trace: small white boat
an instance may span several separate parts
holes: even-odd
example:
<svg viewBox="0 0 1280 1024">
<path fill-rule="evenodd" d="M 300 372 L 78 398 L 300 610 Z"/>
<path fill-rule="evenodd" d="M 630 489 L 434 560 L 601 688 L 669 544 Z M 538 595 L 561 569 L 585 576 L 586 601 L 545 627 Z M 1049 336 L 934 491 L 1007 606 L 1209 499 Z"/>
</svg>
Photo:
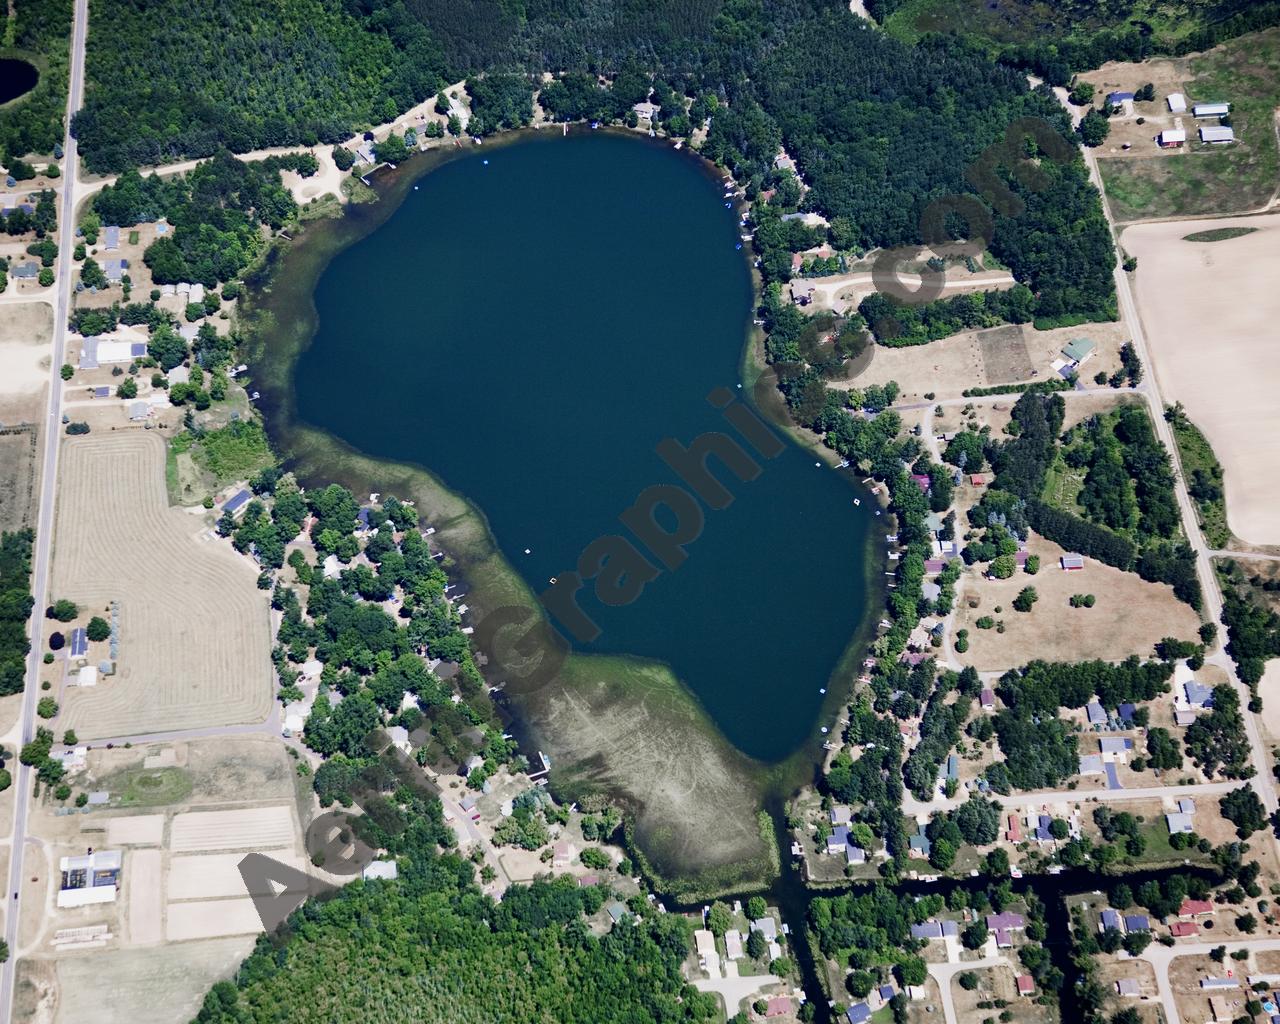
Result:
<svg viewBox="0 0 1280 1024">
<path fill-rule="evenodd" d="M 860 506 L 861 503 L 859 498 L 855 498 L 853 502 L 855 506 Z"/>
</svg>

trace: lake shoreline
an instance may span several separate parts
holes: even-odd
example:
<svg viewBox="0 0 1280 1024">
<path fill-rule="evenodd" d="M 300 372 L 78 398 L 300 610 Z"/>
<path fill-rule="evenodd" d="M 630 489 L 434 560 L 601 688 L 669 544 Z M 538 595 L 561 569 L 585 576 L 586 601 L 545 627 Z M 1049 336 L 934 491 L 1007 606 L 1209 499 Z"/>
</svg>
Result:
<svg viewBox="0 0 1280 1024">
<path fill-rule="evenodd" d="M 482 613 L 510 604 L 541 611 L 540 603 L 496 545 L 484 511 L 450 489 L 426 467 L 373 458 L 321 430 L 299 422 L 292 387 L 294 365 L 315 336 L 314 284 L 334 255 L 375 231 L 393 215 L 414 182 L 472 149 L 438 147 L 372 179 L 380 201 L 348 207 L 339 219 L 311 221 L 297 238 L 274 249 L 260 271 L 249 278 L 244 314 L 248 357 L 269 434 L 287 463 L 308 484 L 344 483 L 358 494 L 373 490 L 413 497 L 468 588 L 468 604 Z M 718 783 L 749 793 L 751 809 L 760 810 L 772 796 L 788 797 L 821 769 L 823 732 L 850 697 L 859 659 L 872 637 L 885 595 L 879 574 L 885 554 L 869 532 L 863 564 L 867 586 L 866 614 L 848 641 L 828 681 L 828 693 L 806 739 L 785 758 L 772 764 L 751 760 L 726 741 L 697 698 L 665 665 L 643 659 L 574 653 L 568 661 L 604 711 L 635 705 L 638 695 L 590 676 L 625 677 L 630 688 L 640 687 L 649 706 L 663 709 L 653 731 L 686 731 L 705 745 L 705 752 L 724 767 Z M 777 852 L 762 844 L 754 813 L 744 815 L 747 835 L 740 835 L 734 855 L 686 874 L 669 839 L 645 828 L 645 807 L 617 791 L 607 768 L 565 776 L 553 771 L 553 783 L 569 797 L 603 790 L 637 815 L 636 847 L 646 853 L 656 884 L 666 892 L 705 895 L 767 886 L 778 875 Z M 505 702 L 517 736 L 527 752 L 555 748 L 549 733 L 562 709 L 550 714 L 536 696 L 514 694 Z M 740 364 L 744 388 L 762 372 L 759 329 L 747 327 Z M 791 426 L 786 432 L 803 449 L 821 459 L 830 454 Z M 495 149 L 539 133 L 523 129 L 486 142 Z M 723 172 L 698 157 L 702 172 L 722 184 Z M 761 297 L 759 276 L 751 273 L 755 302 Z M 637 139 L 638 144 L 670 146 L 666 143 Z M 701 819 L 686 822 L 692 828 L 706 827 Z M 753 846 L 756 854 L 743 858 L 742 853 Z"/>
</svg>

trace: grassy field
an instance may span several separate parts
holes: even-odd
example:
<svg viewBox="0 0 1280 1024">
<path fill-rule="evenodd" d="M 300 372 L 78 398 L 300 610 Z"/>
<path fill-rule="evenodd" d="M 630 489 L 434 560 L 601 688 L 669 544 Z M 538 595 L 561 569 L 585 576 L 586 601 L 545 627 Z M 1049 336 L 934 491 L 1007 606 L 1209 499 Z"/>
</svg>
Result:
<svg viewBox="0 0 1280 1024">
<path fill-rule="evenodd" d="M 182 768 L 168 767 L 149 770 L 138 767 L 124 770 L 102 780 L 101 788 L 109 790 L 114 795 L 113 805 L 128 807 L 142 807 L 161 806 L 178 802 L 189 796 L 192 790 L 192 782 L 189 774 Z"/>
<path fill-rule="evenodd" d="M 1210 444 L 1201 431 L 1184 415 L 1178 415 L 1170 421 L 1183 474 L 1197 507 L 1201 527 L 1209 544 L 1215 548 L 1226 548 L 1229 544 L 1232 535 L 1227 522 L 1225 495 L 1222 489 L 1223 470 Z M 1193 487 L 1198 477 L 1217 482 L 1217 497 L 1210 497 L 1207 492 Z"/>
<path fill-rule="evenodd" d="M 1099 159 L 1099 166 L 1114 216 L 1119 222 L 1151 218 L 1246 212 L 1266 205 L 1275 196 L 1280 167 L 1274 111 L 1280 103 L 1280 29 L 1272 29 L 1236 39 L 1190 59 L 1186 87 L 1190 99 L 1230 101 L 1231 120 L 1238 142 L 1224 147 L 1188 142 L 1188 153 L 1133 159 L 1123 158 Z M 1194 124 L 1187 115 L 1188 134 L 1194 138 Z"/>
<path fill-rule="evenodd" d="M 170 443 L 166 458 L 165 479 L 170 502 L 176 504 L 194 504 L 230 483 L 246 479 L 273 462 L 268 439 L 260 424 L 252 419 L 231 422 L 227 426 L 197 434 L 188 432 L 177 435 Z"/>
<path fill-rule="evenodd" d="M 1257 230 L 1256 228 L 1240 227 L 1230 227 L 1196 232 L 1183 236 L 1183 241 L 1198 242 L 1211 242 L 1227 240 L 1250 234 Z"/>
<path fill-rule="evenodd" d="M 1003 0 L 998 4 L 985 0 L 907 0 L 886 22 L 885 28 L 898 38 L 913 42 L 928 31 L 955 32 L 1002 44 L 1032 43 L 1051 32 L 1056 39 L 1064 36 L 1083 37 L 1105 29 L 1124 28 L 1131 21 L 1138 20 L 1148 24 L 1158 45 L 1166 48 L 1194 31 L 1202 23 L 1195 10 L 1209 5 L 1161 0 L 1132 0 L 1128 3 L 1099 3 L 1094 0 L 1070 0 L 1064 3 L 1051 3 L 1046 0 Z"/>
</svg>

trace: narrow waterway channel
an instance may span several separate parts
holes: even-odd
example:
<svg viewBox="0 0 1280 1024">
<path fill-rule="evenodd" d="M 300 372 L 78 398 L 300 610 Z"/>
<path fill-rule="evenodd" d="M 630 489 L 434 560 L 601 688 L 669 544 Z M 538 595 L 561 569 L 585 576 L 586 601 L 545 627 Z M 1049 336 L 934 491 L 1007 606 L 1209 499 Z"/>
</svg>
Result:
<svg viewBox="0 0 1280 1024">
<path fill-rule="evenodd" d="M 1161 882 L 1177 873 L 1219 883 L 1222 877 L 1216 870 L 1192 865 L 1112 874 L 1080 868 L 1063 870 L 1060 874 L 1025 875 L 1022 879 L 1009 879 L 1012 890 L 1019 897 L 1033 892 L 1044 906 L 1047 935 L 1042 945 L 1049 951 L 1052 963 L 1062 972 L 1064 981 L 1057 997 L 1060 1024 L 1083 1024 L 1084 1014 L 1080 1002 L 1072 997 L 1082 976 L 1073 959 L 1068 898 L 1107 891 L 1121 881 L 1136 889 L 1149 880 Z M 807 886 L 797 861 L 789 855 L 790 839 L 781 802 L 774 802 L 769 808 L 781 857 L 781 872 L 768 892 L 722 897 L 726 902 L 763 894 L 770 905 L 777 907 L 790 932 L 791 954 L 801 972 L 800 984 L 815 1010 L 814 1024 L 846 1024 L 831 1011 L 830 999 L 848 1004 L 855 1001 L 844 992 L 826 993 L 822 980 L 821 952 L 809 947 L 807 924 L 810 905 L 814 899 L 867 889 L 875 882 L 855 882 L 819 890 Z M 933 881 L 904 879 L 890 886 L 896 892 L 919 898 L 935 894 L 946 897 L 956 890 L 972 892 L 986 889 L 994 880 L 982 876 L 965 878 L 943 877 Z M 669 910 L 697 913 L 704 905 L 667 905 Z M 936 1006 L 936 1019 L 942 1023 L 942 1007 Z"/>
</svg>

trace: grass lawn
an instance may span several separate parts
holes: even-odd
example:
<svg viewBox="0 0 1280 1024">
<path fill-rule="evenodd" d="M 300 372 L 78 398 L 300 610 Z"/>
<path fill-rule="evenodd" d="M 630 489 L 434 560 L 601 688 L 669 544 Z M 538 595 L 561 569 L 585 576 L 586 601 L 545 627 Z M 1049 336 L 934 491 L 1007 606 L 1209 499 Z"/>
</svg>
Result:
<svg viewBox="0 0 1280 1024">
<path fill-rule="evenodd" d="M 1208 441 L 1196 426 L 1183 414 L 1170 421 L 1183 474 L 1196 504 L 1201 527 L 1209 544 L 1216 549 L 1229 546 L 1231 534 L 1227 521 L 1224 493 L 1222 487 L 1223 471 Z M 1211 496 L 1215 484 L 1217 497 Z M 1197 477 L 1201 482 L 1201 487 L 1196 487 Z"/>
<path fill-rule="evenodd" d="M 177 766 L 150 770 L 139 768 L 127 769 L 99 781 L 99 786 L 112 792 L 114 806 L 140 807 L 169 805 L 185 799 L 192 792 L 192 781 L 187 771 Z"/>
<path fill-rule="evenodd" d="M 1209 864 L 1210 856 L 1200 852 L 1194 845 L 1181 850 L 1175 850 L 1170 844 L 1170 835 L 1165 819 L 1161 816 L 1143 823 L 1141 832 L 1147 843 L 1142 855 L 1132 859 L 1133 866 L 1141 868 L 1174 865 L 1180 865 L 1185 861 L 1195 864 Z"/>
<path fill-rule="evenodd" d="M 1054 507 L 1083 517 L 1083 512 L 1077 501 L 1080 492 L 1084 485 L 1084 471 L 1069 468 L 1059 452 L 1047 473 L 1042 500 Z"/>
<path fill-rule="evenodd" d="M 1274 112 L 1280 101 L 1280 29 L 1271 29 L 1227 42 L 1190 61 L 1192 78 L 1187 87 L 1190 98 L 1222 100 L 1232 103 L 1230 120 L 1238 142 L 1223 147 L 1189 141 L 1187 154 L 1140 159 L 1104 158 L 1098 161 L 1113 214 L 1120 222 L 1156 217 L 1238 213 L 1265 205 L 1275 195 L 1280 168 Z M 1187 114 L 1188 136 L 1195 137 L 1194 126 L 1213 122 L 1194 122 Z"/>
</svg>

